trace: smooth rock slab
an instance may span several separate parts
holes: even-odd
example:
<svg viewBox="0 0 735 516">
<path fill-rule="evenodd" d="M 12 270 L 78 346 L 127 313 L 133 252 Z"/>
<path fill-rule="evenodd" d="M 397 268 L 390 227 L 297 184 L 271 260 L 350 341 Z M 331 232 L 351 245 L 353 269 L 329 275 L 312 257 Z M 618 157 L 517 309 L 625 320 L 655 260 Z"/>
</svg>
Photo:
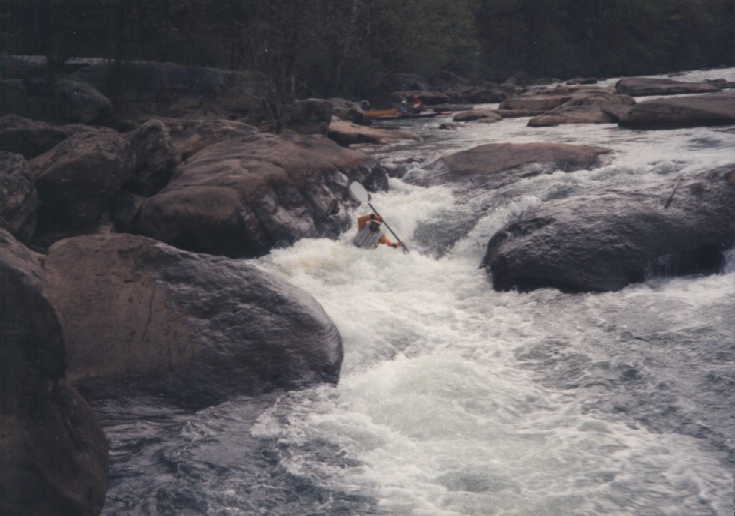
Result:
<svg viewBox="0 0 735 516">
<path fill-rule="evenodd" d="M 67 342 L 69 374 L 86 392 L 96 396 L 124 397 L 142 389 L 165 396 L 182 405 L 199 407 L 217 403 L 235 395 L 256 394 L 277 388 L 297 388 L 321 382 L 338 382 L 342 358 L 342 341 L 337 329 L 318 303 L 307 293 L 260 270 L 248 262 L 186 252 L 148 238 L 123 234 L 74 237 L 58 242 L 50 249 L 46 264 L 47 274 L 46 289 L 60 316 Z"/>
<path fill-rule="evenodd" d="M 677 81 L 672 79 L 656 78 L 626 78 L 618 81 L 615 85 L 615 90 L 619 93 L 634 96 L 646 96 L 661 95 L 684 94 L 707 93 L 720 91 L 721 87 L 713 83 L 701 82 L 689 82 Z"/>
<path fill-rule="evenodd" d="M 638 103 L 618 122 L 621 127 L 636 129 L 667 129 L 687 127 L 724 125 L 735 124 L 735 93 L 728 92 L 715 94 L 652 100 Z"/>
<path fill-rule="evenodd" d="M 528 218 L 511 223 L 491 238 L 483 264 L 491 274 L 494 289 L 501 291 L 515 289 L 526 291 L 541 288 L 554 288 L 571 292 L 620 290 L 630 283 L 640 282 L 652 274 L 675 275 L 718 272 L 724 263 L 723 254 L 735 241 L 735 165 L 688 177 L 682 180 L 668 209 L 665 204 L 676 184 L 673 178 L 662 184 L 615 191 L 606 190 L 595 195 L 583 195 L 546 202 Z"/>
<path fill-rule="evenodd" d="M 480 146 L 446 156 L 429 166 L 423 174 L 407 177 L 407 181 L 424 186 L 448 184 L 481 186 L 485 188 L 499 188 L 520 179 L 558 170 L 570 171 L 600 166 L 600 156 L 610 152 L 609 149 L 594 146 L 540 143 L 515 144 L 509 143 L 497 143 Z"/>
</svg>

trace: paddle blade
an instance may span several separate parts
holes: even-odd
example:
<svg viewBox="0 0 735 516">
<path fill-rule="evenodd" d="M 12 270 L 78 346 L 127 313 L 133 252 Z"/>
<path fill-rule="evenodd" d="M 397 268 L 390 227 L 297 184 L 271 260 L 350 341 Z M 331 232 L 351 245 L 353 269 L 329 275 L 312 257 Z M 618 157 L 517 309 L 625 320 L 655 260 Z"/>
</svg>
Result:
<svg viewBox="0 0 735 516">
<path fill-rule="evenodd" d="M 354 198 L 362 203 L 367 203 L 370 199 L 370 195 L 363 186 L 359 183 L 355 181 L 351 183 L 350 187 L 350 192 L 353 197 Z"/>
</svg>

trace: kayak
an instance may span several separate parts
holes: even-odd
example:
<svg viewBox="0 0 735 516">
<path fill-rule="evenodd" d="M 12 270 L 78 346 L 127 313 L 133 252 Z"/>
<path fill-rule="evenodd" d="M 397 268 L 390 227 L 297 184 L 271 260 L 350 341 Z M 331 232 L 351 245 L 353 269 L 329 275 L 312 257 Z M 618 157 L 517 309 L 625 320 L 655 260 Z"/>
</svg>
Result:
<svg viewBox="0 0 735 516">
<path fill-rule="evenodd" d="M 387 110 L 373 110 L 365 112 L 367 117 L 373 120 L 391 120 L 402 119 L 425 118 L 433 118 L 441 113 L 432 110 L 428 111 L 423 111 L 419 113 L 402 113 L 396 109 L 389 109 Z"/>
<path fill-rule="evenodd" d="M 382 235 L 382 231 L 372 231 L 370 228 L 370 224 L 366 224 L 357 234 L 353 240 L 353 244 L 357 247 L 365 249 L 371 249 L 376 247 Z"/>
</svg>

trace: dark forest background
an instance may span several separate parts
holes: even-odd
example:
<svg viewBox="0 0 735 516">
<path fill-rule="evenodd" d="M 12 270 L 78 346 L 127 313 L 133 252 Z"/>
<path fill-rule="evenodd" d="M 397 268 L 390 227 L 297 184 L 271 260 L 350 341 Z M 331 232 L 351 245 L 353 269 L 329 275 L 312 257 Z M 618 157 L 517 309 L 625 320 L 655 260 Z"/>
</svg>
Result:
<svg viewBox="0 0 735 516">
<path fill-rule="evenodd" d="M 469 78 L 502 81 L 513 75 L 558 78 L 633 75 L 735 64 L 735 0 L 0 0 L 0 53 L 47 55 L 53 71 L 71 57 L 99 57 L 121 62 L 128 60 L 152 60 L 235 69 L 259 70 L 268 75 L 283 96 L 369 96 L 391 72 L 414 72 L 430 78 L 442 72 L 452 72 Z"/>
</svg>

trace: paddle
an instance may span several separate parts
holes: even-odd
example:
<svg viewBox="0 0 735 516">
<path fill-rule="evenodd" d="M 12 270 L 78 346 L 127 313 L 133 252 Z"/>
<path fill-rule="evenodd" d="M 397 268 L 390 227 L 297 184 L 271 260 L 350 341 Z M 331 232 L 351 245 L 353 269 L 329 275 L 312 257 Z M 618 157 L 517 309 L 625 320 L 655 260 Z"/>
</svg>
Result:
<svg viewBox="0 0 735 516">
<path fill-rule="evenodd" d="M 350 192 L 354 198 L 362 203 L 366 203 L 378 217 L 382 217 L 371 203 L 370 204 L 371 197 L 369 193 L 361 184 L 355 181 L 350 186 Z M 388 224 L 383 219 L 383 223 L 401 246 L 404 253 L 408 253 L 409 249 L 405 245 Z"/>
</svg>

